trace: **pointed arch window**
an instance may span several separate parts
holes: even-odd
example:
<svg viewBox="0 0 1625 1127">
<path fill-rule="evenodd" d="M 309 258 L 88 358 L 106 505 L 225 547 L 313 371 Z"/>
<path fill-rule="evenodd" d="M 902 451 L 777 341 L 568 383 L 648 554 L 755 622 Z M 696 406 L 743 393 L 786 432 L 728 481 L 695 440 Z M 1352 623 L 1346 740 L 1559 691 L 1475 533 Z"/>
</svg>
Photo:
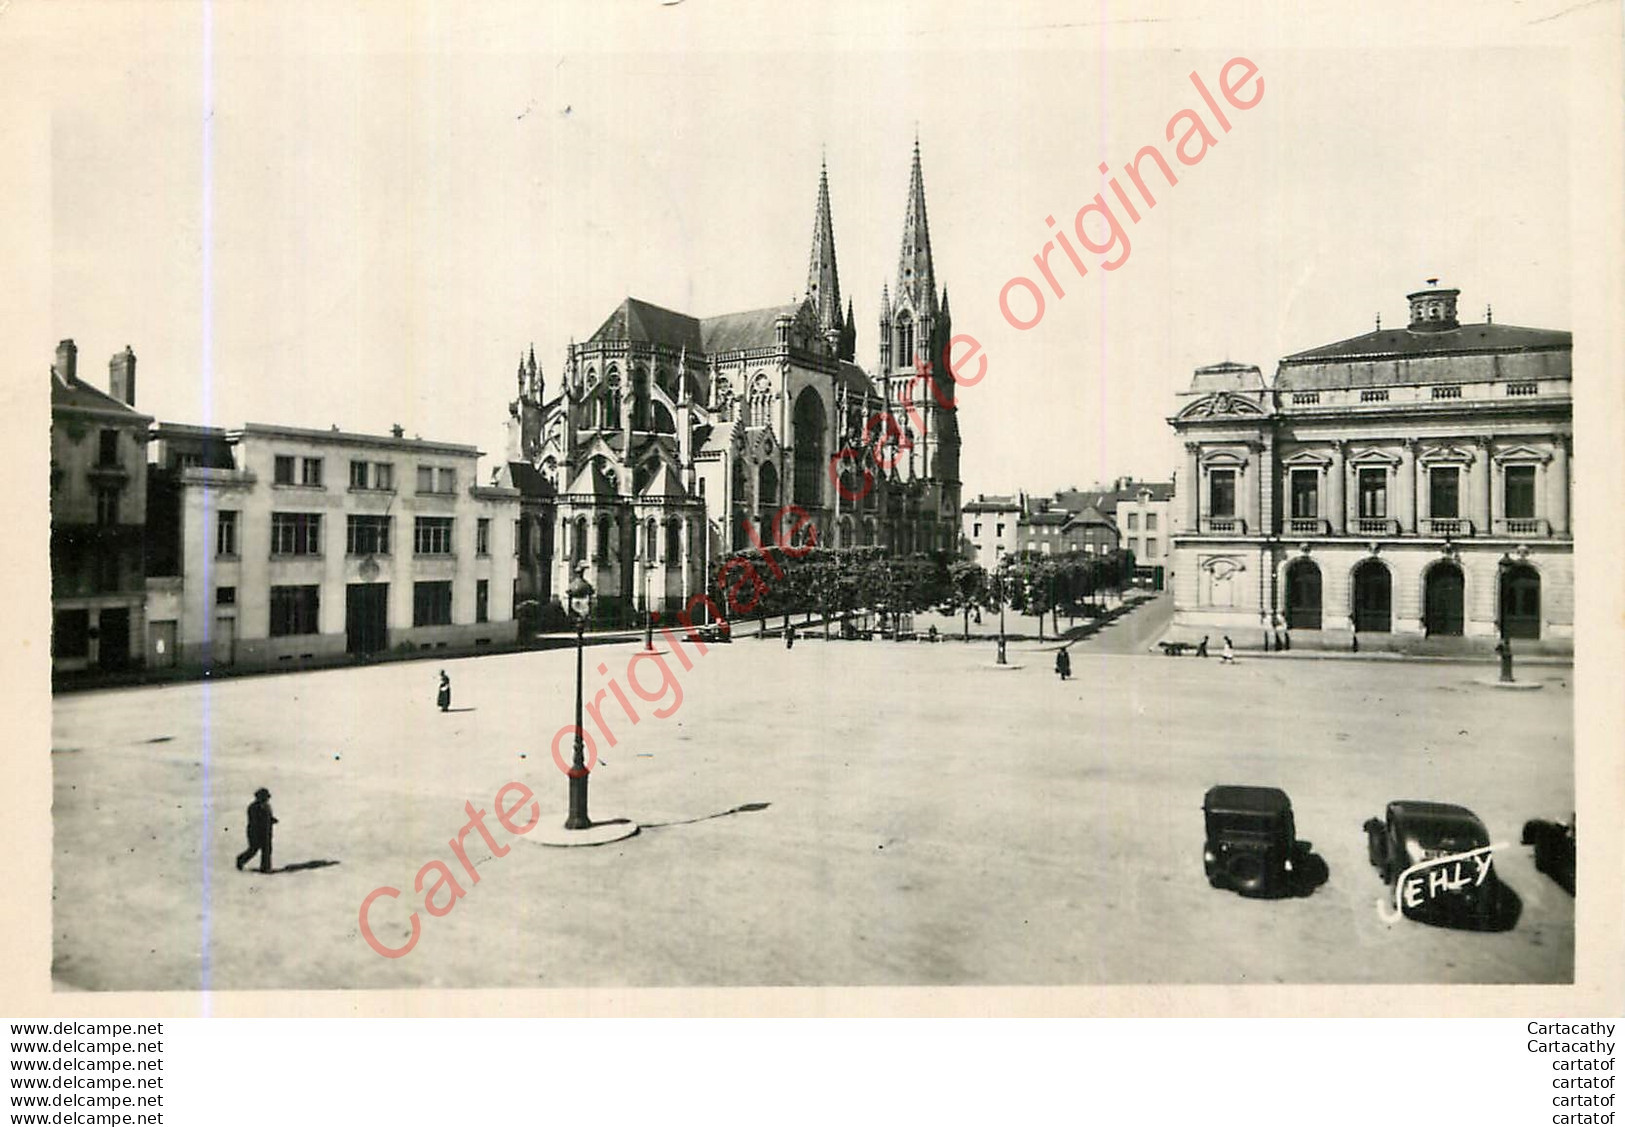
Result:
<svg viewBox="0 0 1625 1127">
<path fill-rule="evenodd" d="M 905 310 L 899 315 L 897 323 L 897 334 L 898 350 L 895 363 L 897 367 L 912 367 L 915 357 L 914 325 L 910 313 Z"/>
<path fill-rule="evenodd" d="M 607 415 L 601 425 L 617 430 L 621 426 L 622 408 L 622 396 L 621 381 L 619 373 L 611 370 L 607 382 L 607 392 L 605 401 L 607 405 Z"/>
<path fill-rule="evenodd" d="M 571 559 L 573 563 L 585 562 L 588 537 L 588 521 L 584 515 L 575 519 L 574 534 L 571 538 Z"/>
<path fill-rule="evenodd" d="M 767 377 L 763 374 L 757 374 L 751 385 L 748 407 L 749 411 L 748 425 L 752 427 L 764 427 L 769 425 L 772 394 Z"/>
<path fill-rule="evenodd" d="M 640 367 L 633 370 L 633 429 L 646 431 L 650 429 L 650 401 L 649 378 L 647 371 Z"/>
<path fill-rule="evenodd" d="M 825 444 L 826 416 L 822 403 L 816 391 L 808 386 L 797 398 L 794 410 L 793 428 L 795 445 L 793 489 L 795 502 L 800 505 L 815 507 L 822 505 L 822 481 L 826 471 Z"/>
</svg>

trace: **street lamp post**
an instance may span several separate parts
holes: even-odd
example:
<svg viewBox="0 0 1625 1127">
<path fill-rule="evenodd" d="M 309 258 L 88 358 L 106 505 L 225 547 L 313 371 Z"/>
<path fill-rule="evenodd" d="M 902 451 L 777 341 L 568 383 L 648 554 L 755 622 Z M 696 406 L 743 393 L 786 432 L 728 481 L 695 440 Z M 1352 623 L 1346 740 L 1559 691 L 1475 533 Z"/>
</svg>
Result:
<svg viewBox="0 0 1625 1127">
<path fill-rule="evenodd" d="M 1496 596 L 1497 600 L 1497 616 L 1499 639 L 1496 649 L 1500 662 L 1500 683 L 1514 683 L 1511 643 L 1506 620 L 1506 589 L 1507 577 L 1512 565 L 1510 557 L 1504 554 L 1498 562 L 1497 576 L 1498 580 Z"/>
<path fill-rule="evenodd" d="M 1005 619 L 1006 584 L 1007 570 L 1005 564 L 1005 560 L 1001 559 L 998 575 L 998 590 L 1000 619 L 999 626 L 999 635 L 997 645 L 997 665 L 1007 665 L 1006 652 Z"/>
<path fill-rule="evenodd" d="M 652 617 L 649 596 L 649 568 L 646 561 L 643 573 L 643 613 L 645 620 L 645 631 L 644 648 L 645 652 L 653 652 L 652 631 Z"/>
<path fill-rule="evenodd" d="M 583 719 L 584 674 L 584 632 L 587 618 L 584 614 L 576 614 L 576 649 L 577 663 L 574 741 L 572 766 L 567 773 L 569 781 L 569 809 L 565 830 L 587 830 L 592 825 L 588 811 L 588 794 L 589 772 L 584 760 Z M 585 577 L 586 566 L 584 562 L 580 567 L 576 581 L 566 590 L 573 613 L 578 599 L 586 601 L 589 609 L 593 588 Z"/>
</svg>

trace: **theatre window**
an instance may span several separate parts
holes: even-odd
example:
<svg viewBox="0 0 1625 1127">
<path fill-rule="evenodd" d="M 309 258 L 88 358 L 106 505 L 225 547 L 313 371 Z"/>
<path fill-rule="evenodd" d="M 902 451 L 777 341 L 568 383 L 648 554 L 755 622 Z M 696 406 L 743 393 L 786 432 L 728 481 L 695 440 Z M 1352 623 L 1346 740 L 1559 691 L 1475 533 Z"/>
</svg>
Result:
<svg viewBox="0 0 1625 1127">
<path fill-rule="evenodd" d="M 1232 469 L 1215 469 L 1210 472 L 1210 515 L 1217 518 L 1229 518 L 1235 516 L 1235 483 L 1236 471 Z"/>
</svg>

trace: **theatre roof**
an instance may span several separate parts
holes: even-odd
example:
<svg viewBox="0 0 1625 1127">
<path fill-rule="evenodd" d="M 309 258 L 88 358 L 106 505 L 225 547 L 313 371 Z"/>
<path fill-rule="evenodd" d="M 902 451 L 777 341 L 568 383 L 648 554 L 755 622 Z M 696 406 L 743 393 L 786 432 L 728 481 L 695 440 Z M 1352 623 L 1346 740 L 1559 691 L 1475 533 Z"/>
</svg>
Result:
<svg viewBox="0 0 1625 1127">
<path fill-rule="evenodd" d="M 1565 331 L 1549 330 L 1494 323 L 1465 325 L 1444 331 L 1414 331 L 1406 328 L 1378 330 L 1289 355 L 1282 360 L 1283 364 L 1329 359 L 1396 357 L 1486 352 L 1567 349 L 1572 347 L 1572 333 Z"/>
<path fill-rule="evenodd" d="M 1290 355 L 1281 360 L 1273 385 L 1278 390 L 1306 390 L 1412 384 L 1455 384 L 1518 380 L 1568 380 L 1572 374 L 1572 333 L 1484 322 L 1436 331 L 1416 331 L 1406 328 L 1376 331 Z"/>
</svg>

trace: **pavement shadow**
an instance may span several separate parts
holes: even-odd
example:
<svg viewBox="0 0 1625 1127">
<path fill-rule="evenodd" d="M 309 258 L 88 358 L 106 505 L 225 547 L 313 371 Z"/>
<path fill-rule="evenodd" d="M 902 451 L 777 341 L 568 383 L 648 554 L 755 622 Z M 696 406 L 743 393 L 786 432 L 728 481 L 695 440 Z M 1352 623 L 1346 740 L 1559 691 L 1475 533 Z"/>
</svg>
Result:
<svg viewBox="0 0 1625 1127">
<path fill-rule="evenodd" d="M 473 707 L 461 707 L 457 708 L 449 708 L 442 711 L 447 713 L 461 713 L 477 711 L 477 708 Z"/>
<path fill-rule="evenodd" d="M 742 813 L 755 812 L 767 809 L 772 804 L 765 802 L 755 802 L 741 805 L 724 811 L 689 819 L 658 823 L 642 824 L 641 829 L 665 828 L 673 826 L 688 825 Z"/>
<path fill-rule="evenodd" d="M 340 865 L 338 860 L 323 859 L 300 862 L 273 869 L 271 873 L 289 873 L 305 871 Z"/>
</svg>

